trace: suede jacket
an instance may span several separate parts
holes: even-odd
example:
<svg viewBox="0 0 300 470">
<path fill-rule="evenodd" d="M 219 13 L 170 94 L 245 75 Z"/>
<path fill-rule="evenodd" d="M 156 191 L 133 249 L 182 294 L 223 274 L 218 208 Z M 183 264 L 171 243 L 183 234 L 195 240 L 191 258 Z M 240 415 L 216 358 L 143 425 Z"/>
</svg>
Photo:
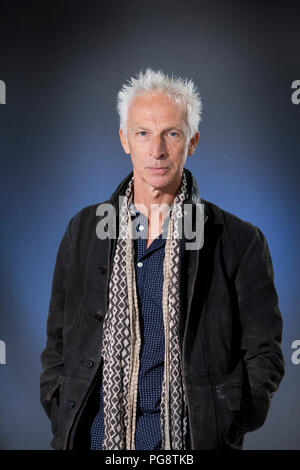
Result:
<svg viewBox="0 0 300 470">
<path fill-rule="evenodd" d="M 197 204 L 204 204 L 204 243 L 200 249 L 185 249 L 185 237 L 181 239 L 180 278 L 180 302 L 179 335 L 183 381 L 187 400 L 190 435 L 190 450 L 242 449 L 245 433 L 254 431 L 264 424 L 273 394 L 277 390 L 285 371 L 285 364 L 281 348 L 282 334 L 282 321 L 274 280 L 272 261 L 266 239 L 260 229 L 200 197 L 195 179 L 189 170 L 185 169 L 190 193 L 186 201 L 194 210 Z M 124 195 L 128 182 L 133 175 L 132 171 L 119 185 L 109 200 L 83 208 L 70 220 L 58 250 L 53 278 L 47 325 L 47 344 L 41 355 L 42 366 L 41 381 L 41 402 L 51 422 L 53 435 L 51 444 L 54 449 L 76 449 L 79 429 L 93 391 L 98 390 L 102 370 L 101 347 L 104 318 L 108 308 L 108 288 L 118 229 L 118 216 L 114 225 L 107 223 L 107 237 L 100 239 L 95 230 L 100 219 L 96 212 L 101 204 L 113 204 L 118 215 L 119 196 Z"/>
</svg>

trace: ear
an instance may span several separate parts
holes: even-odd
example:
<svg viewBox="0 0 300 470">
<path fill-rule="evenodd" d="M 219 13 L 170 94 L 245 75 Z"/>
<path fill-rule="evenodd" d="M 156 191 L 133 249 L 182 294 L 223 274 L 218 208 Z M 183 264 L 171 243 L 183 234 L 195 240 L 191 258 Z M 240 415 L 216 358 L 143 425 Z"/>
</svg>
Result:
<svg viewBox="0 0 300 470">
<path fill-rule="evenodd" d="M 127 137 L 121 128 L 120 130 L 119 128 L 119 133 L 121 144 L 126 154 L 130 154 L 130 150 Z"/>
<path fill-rule="evenodd" d="M 188 154 L 189 156 L 193 155 L 194 152 L 198 143 L 200 136 L 199 132 L 196 132 L 195 134 L 190 140 L 188 148 Z"/>
</svg>

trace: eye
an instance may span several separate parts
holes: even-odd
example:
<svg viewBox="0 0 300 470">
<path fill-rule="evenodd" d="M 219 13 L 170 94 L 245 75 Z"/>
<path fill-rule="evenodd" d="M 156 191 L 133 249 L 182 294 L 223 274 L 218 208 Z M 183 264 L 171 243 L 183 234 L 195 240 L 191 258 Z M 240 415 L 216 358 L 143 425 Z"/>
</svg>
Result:
<svg viewBox="0 0 300 470">
<path fill-rule="evenodd" d="M 142 136 L 146 136 L 147 132 L 145 131 L 140 131 L 139 130 L 138 135 Z"/>
<path fill-rule="evenodd" d="M 179 137 L 179 133 L 175 131 L 170 131 L 169 134 L 171 137 Z"/>
</svg>

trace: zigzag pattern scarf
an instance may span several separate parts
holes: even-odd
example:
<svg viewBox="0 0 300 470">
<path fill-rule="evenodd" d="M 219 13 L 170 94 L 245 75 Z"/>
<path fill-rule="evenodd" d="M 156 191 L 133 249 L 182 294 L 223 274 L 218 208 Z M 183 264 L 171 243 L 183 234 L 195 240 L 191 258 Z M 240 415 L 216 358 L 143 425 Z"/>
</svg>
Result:
<svg viewBox="0 0 300 470">
<path fill-rule="evenodd" d="M 104 431 L 103 450 L 135 450 L 135 436 L 139 365 L 141 343 L 134 257 L 134 241 L 132 235 L 132 223 L 128 206 L 133 197 L 133 189 L 134 177 L 132 177 L 127 187 L 120 211 L 120 228 L 109 286 L 109 306 L 103 327 L 103 374 L 102 379 L 104 407 Z M 169 222 L 165 248 L 163 294 L 163 311 L 165 342 L 164 374 L 162 387 L 160 420 L 161 422 L 162 448 L 169 450 L 181 450 L 186 448 L 187 417 L 185 396 L 183 388 L 178 333 L 179 303 L 179 267 L 180 244 L 178 224 L 183 215 L 183 204 L 187 191 L 187 180 L 183 170 L 181 183 L 175 199 Z"/>
</svg>

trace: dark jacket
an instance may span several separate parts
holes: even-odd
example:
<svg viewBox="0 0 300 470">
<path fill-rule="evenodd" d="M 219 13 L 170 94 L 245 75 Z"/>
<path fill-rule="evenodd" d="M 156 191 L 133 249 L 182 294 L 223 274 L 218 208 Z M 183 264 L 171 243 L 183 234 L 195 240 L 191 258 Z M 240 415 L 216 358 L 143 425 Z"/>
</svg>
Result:
<svg viewBox="0 0 300 470">
<path fill-rule="evenodd" d="M 274 284 L 273 267 L 266 239 L 260 229 L 211 203 L 200 198 L 196 182 L 191 173 L 185 169 L 190 190 L 189 197 L 186 201 L 195 207 L 200 200 L 205 209 L 204 244 L 200 250 L 185 250 L 183 238 L 180 263 L 181 299 L 179 329 L 184 384 L 186 392 L 191 439 L 191 449 L 242 449 L 245 433 L 258 429 L 265 421 L 273 394 L 277 389 L 284 374 L 284 360 L 281 348 L 282 332 L 282 318 L 278 306 L 278 298 Z M 53 439 L 51 444 L 54 449 L 75 449 L 76 435 L 86 411 L 88 400 L 99 385 L 102 370 L 101 347 L 103 320 L 108 308 L 108 288 L 116 240 L 110 234 L 109 224 L 107 238 L 100 240 L 96 234 L 96 226 L 100 219 L 96 214 L 97 204 L 83 208 L 70 221 L 59 247 L 54 272 L 47 327 L 47 344 L 41 356 L 43 370 L 41 374 L 41 402 L 52 423 Z M 118 208 L 118 195 L 124 195 L 132 171 L 120 184 L 108 202 Z M 118 234 L 118 217 L 115 229 Z"/>
</svg>

